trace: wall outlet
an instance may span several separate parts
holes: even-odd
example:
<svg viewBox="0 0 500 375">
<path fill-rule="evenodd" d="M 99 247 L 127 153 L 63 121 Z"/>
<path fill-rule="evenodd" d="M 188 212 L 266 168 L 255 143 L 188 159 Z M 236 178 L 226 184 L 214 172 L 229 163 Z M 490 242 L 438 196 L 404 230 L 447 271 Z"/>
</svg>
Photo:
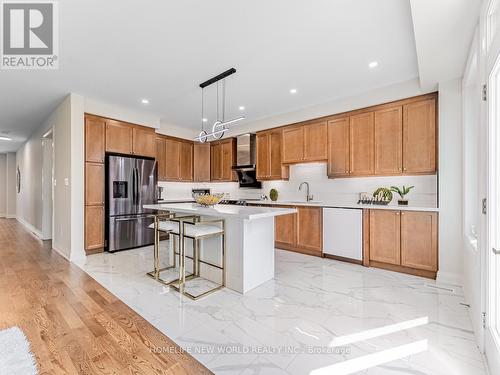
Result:
<svg viewBox="0 0 500 375">
<path fill-rule="evenodd" d="M 69 179 L 67 178 L 65 178 L 64 181 L 65 186 L 69 186 Z"/>
</svg>

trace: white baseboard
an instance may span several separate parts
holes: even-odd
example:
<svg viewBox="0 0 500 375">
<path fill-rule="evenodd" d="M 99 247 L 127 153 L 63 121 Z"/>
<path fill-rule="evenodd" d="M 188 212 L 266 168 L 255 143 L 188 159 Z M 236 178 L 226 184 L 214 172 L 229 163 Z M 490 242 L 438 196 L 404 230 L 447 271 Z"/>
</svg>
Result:
<svg viewBox="0 0 500 375">
<path fill-rule="evenodd" d="M 457 286 L 463 286 L 463 283 L 462 276 L 458 274 L 454 273 L 439 271 L 437 273 L 436 282 L 439 283 Z"/>
<path fill-rule="evenodd" d="M 23 225 L 27 230 L 39 239 L 42 239 L 43 236 L 42 235 L 41 231 L 40 231 L 32 225 L 24 220 L 18 217 L 16 217 L 17 221 Z"/>
</svg>

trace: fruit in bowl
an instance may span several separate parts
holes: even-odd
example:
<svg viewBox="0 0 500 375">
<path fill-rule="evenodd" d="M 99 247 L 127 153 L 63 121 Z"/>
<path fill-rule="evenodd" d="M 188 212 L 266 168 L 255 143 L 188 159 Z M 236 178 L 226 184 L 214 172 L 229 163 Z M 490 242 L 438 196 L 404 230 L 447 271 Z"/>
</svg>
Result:
<svg viewBox="0 0 500 375">
<path fill-rule="evenodd" d="M 224 195 L 225 194 L 199 194 L 195 196 L 195 201 L 200 205 L 206 207 L 212 207 L 219 203 L 223 199 Z"/>
</svg>

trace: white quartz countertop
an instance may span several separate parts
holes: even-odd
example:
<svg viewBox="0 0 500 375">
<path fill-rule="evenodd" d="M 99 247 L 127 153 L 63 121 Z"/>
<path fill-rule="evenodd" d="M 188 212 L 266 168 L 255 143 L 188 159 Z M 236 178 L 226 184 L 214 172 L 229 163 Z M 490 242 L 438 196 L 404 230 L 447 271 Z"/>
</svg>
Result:
<svg viewBox="0 0 500 375">
<path fill-rule="evenodd" d="M 439 212 L 439 208 L 428 206 L 400 206 L 396 204 L 390 204 L 386 206 L 382 205 L 361 204 L 329 201 L 313 201 L 309 202 L 301 201 L 280 201 L 263 200 L 259 201 L 249 201 L 248 204 L 252 205 L 256 205 L 287 206 L 307 206 L 331 208 L 367 209 L 397 210 L 412 211 L 416 211 Z"/>
<path fill-rule="evenodd" d="M 194 203 L 159 203 L 161 204 L 143 205 L 147 209 L 162 210 L 174 212 L 194 214 L 204 216 L 211 216 L 225 218 L 237 218 L 251 220 L 297 213 L 297 209 L 291 208 L 265 207 L 229 205 L 222 205 L 220 204 L 213 207 L 204 207 Z"/>
</svg>

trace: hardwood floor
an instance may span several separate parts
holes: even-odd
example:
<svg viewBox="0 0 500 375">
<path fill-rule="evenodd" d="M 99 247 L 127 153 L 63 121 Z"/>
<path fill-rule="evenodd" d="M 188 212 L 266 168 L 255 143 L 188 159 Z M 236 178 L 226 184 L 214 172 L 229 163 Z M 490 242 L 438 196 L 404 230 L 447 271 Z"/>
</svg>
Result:
<svg viewBox="0 0 500 375">
<path fill-rule="evenodd" d="M 50 249 L 49 245 L 37 240 L 14 219 L 0 219 L 0 330 L 16 325 L 24 331 L 31 343 L 32 351 L 36 358 L 40 374 L 211 374 L 211 372 L 182 350 L 172 341 L 157 330 L 84 272 Z"/>
</svg>

